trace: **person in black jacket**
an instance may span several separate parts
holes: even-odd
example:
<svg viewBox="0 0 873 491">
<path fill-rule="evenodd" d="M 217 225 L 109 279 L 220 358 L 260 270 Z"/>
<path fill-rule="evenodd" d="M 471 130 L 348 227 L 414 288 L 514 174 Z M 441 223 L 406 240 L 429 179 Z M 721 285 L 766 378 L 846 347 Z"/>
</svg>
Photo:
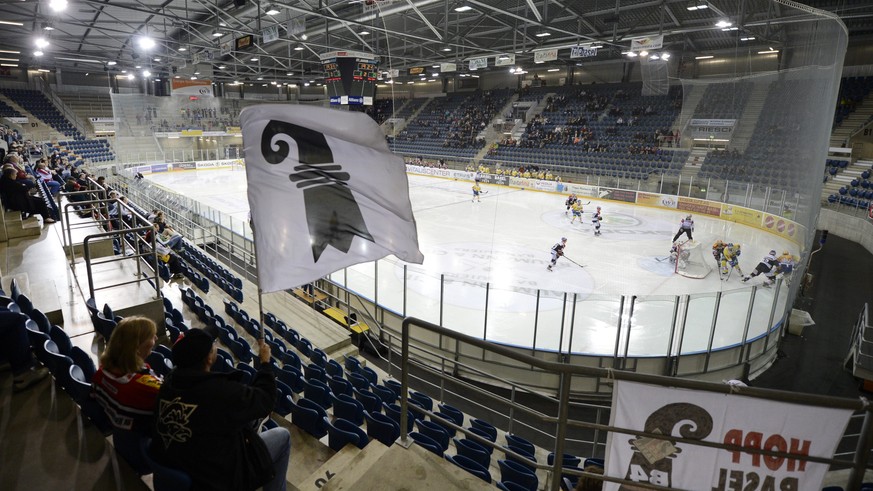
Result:
<svg viewBox="0 0 873 491">
<path fill-rule="evenodd" d="M 265 491 L 285 490 L 287 468 L 290 456 L 290 432 L 280 427 L 258 434 L 255 429 L 259 421 L 270 414 L 277 400 L 276 380 L 270 364 L 270 347 L 259 339 L 260 368 L 249 386 L 241 382 L 242 372 L 214 373 L 209 371 L 217 356 L 217 347 L 211 334 L 201 329 L 190 329 L 173 347 L 174 370 L 165 378 L 158 395 L 154 432 L 150 452 L 157 462 L 183 470 L 191 476 L 194 490 L 253 490 L 262 486 Z"/>
<path fill-rule="evenodd" d="M 38 197 L 32 196 L 29 194 L 27 185 L 17 178 L 17 170 L 13 167 L 9 167 L 3 170 L 3 174 L 0 178 L 0 196 L 3 206 L 8 210 L 19 211 L 25 214 L 24 219 L 28 218 L 32 214 L 38 214 L 42 216 L 45 224 L 55 223 L 55 220 L 51 218 L 46 203 Z"/>
</svg>

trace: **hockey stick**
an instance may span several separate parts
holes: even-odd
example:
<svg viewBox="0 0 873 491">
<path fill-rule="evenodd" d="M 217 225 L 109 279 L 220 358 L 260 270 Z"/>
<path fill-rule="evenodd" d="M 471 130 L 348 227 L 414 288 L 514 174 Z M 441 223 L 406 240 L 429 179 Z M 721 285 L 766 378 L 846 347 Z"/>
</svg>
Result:
<svg viewBox="0 0 873 491">
<path fill-rule="evenodd" d="M 728 281 L 732 273 L 735 268 L 732 265 L 727 274 L 722 280 L 723 281 Z"/>
<path fill-rule="evenodd" d="M 659 262 L 662 262 L 669 259 L 670 257 L 671 256 L 667 256 L 662 258 L 656 257 L 654 257 L 655 260 Z"/>
<path fill-rule="evenodd" d="M 586 265 L 582 265 L 574 261 L 566 256 L 562 256 L 566 259 L 572 263 L 576 265 L 581 268 L 584 268 L 585 266 Z"/>
</svg>

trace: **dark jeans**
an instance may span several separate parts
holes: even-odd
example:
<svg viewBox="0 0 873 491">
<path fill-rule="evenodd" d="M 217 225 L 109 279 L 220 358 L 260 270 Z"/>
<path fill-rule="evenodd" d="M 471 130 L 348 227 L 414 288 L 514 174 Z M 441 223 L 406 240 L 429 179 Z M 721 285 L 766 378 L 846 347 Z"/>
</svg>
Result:
<svg viewBox="0 0 873 491">
<path fill-rule="evenodd" d="M 25 326 L 28 318 L 25 314 L 11 312 L 7 310 L 0 310 L 0 355 L 9 361 L 14 375 L 20 374 L 30 369 L 32 365 L 31 350 Z"/>
</svg>

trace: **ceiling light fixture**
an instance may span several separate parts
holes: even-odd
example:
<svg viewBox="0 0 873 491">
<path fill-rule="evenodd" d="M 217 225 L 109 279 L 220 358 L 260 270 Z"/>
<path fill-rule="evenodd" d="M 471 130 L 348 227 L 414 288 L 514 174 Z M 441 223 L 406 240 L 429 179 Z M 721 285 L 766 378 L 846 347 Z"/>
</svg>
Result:
<svg viewBox="0 0 873 491">
<path fill-rule="evenodd" d="M 692 2 L 692 4 L 687 7 L 687 11 L 692 11 L 708 9 L 709 7 L 707 4 L 698 2 Z"/>
<path fill-rule="evenodd" d="M 627 56 L 633 58 L 633 57 L 637 57 L 639 55 L 635 52 L 631 51 L 625 53 Z"/>
<path fill-rule="evenodd" d="M 547 72 L 557 72 L 561 70 L 558 68 L 551 68 L 553 69 L 548 69 Z"/>
<path fill-rule="evenodd" d="M 667 60 L 671 57 L 670 53 L 664 53 L 661 55 L 661 59 L 666 60 Z"/>
<path fill-rule="evenodd" d="M 190 76 L 190 80 L 197 80 L 197 77 L 196 76 L 192 76 L 191 78 Z"/>
<path fill-rule="evenodd" d="M 160 58 L 154 58 L 153 61 L 158 62 L 162 61 L 161 60 Z"/>
<path fill-rule="evenodd" d="M 128 76 L 127 74 L 127 79 L 133 81 L 131 80 L 135 80 L 135 75 L 133 74 L 129 74 Z"/>
<path fill-rule="evenodd" d="M 771 48 L 767 51 L 759 51 L 758 54 L 775 54 L 779 52 L 778 50 L 775 50 Z"/>
<path fill-rule="evenodd" d="M 456 12 L 465 12 L 473 9 L 473 7 L 466 3 L 464 3 L 454 8 L 455 13 Z"/>
<path fill-rule="evenodd" d="M 696 60 L 711 59 L 715 57 L 712 55 L 702 55 L 704 56 L 699 56 L 695 57 Z"/>
<path fill-rule="evenodd" d="M 40 57 L 44 55 L 44 52 L 40 50 L 35 50 L 37 51 L 34 51 L 33 55 L 37 57 Z"/>
<path fill-rule="evenodd" d="M 639 56 L 645 57 L 649 55 L 649 52 L 645 50 L 639 52 Z"/>
<path fill-rule="evenodd" d="M 723 28 L 722 31 L 737 31 L 738 29 L 738 27 L 725 27 L 727 28 Z"/>
<path fill-rule="evenodd" d="M 135 65 L 135 67 L 136 69 L 140 69 L 141 67 L 141 65 Z"/>
<path fill-rule="evenodd" d="M 149 77 L 152 75 L 150 71 L 148 70 L 144 70 L 142 73 L 144 77 L 148 78 Z"/>
<path fill-rule="evenodd" d="M 109 66 L 113 66 L 117 64 L 117 62 L 115 61 L 108 61 L 107 64 Z"/>
<path fill-rule="evenodd" d="M 8 58 L 4 58 L 0 57 L 0 61 L 15 62 L 19 62 L 19 59 Z"/>
<path fill-rule="evenodd" d="M 18 67 L 18 64 L 10 63 L 0 63 L 0 66 L 7 67 Z"/>
<path fill-rule="evenodd" d="M 446 46 L 442 48 L 443 53 L 444 52 L 449 52 L 453 49 L 451 47 L 447 46 Z"/>
<path fill-rule="evenodd" d="M 48 69 L 39 69 L 36 71 L 44 73 L 48 73 L 51 71 Z"/>
<path fill-rule="evenodd" d="M 721 28 L 731 27 L 733 24 L 730 22 L 725 20 L 721 20 L 716 23 L 715 26 Z"/>
<path fill-rule="evenodd" d="M 187 51 L 187 48 L 185 47 L 180 47 L 179 46 L 178 51 L 183 52 Z"/>
<path fill-rule="evenodd" d="M 49 46 L 49 42 L 44 38 L 40 37 L 35 39 L 34 44 L 39 48 L 44 48 L 48 46 Z"/>
<path fill-rule="evenodd" d="M 359 35 L 366 36 L 364 35 L 369 35 L 370 33 L 370 32 L 366 30 L 359 32 Z"/>
<path fill-rule="evenodd" d="M 222 70 L 226 68 L 226 66 L 224 65 L 219 65 L 217 68 Z"/>
<path fill-rule="evenodd" d="M 537 37 L 546 37 L 552 35 L 548 32 L 544 32 L 539 32 L 534 35 Z"/>
<path fill-rule="evenodd" d="M 20 54 L 20 51 L 8 50 L 0 50 L 0 53 L 15 54 Z"/>
<path fill-rule="evenodd" d="M 277 9 L 275 5 L 268 5 L 266 9 L 266 15 L 274 16 L 280 13 L 278 9 Z"/>
<path fill-rule="evenodd" d="M 149 50 L 155 47 L 156 43 L 153 39 L 147 36 L 141 36 L 138 40 L 138 44 L 141 48 L 145 50 Z"/>
<path fill-rule="evenodd" d="M 649 57 L 650 60 L 659 60 L 660 58 L 660 56 L 656 54 L 654 54 Z"/>
<path fill-rule="evenodd" d="M 216 30 L 212 32 L 212 37 L 219 37 L 223 36 L 223 33 L 217 30 Z"/>
<path fill-rule="evenodd" d="M 259 61 L 258 60 L 259 58 L 257 57 L 253 57 L 249 60 L 253 62 Z"/>
<path fill-rule="evenodd" d="M 740 41 L 751 41 L 756 39 L 756 38 L 752 36 L 747 36 L 749 37 L 744 37 L 740 38 Z"/>
<path fill-rule="evenodd" d="M 299 45 L 294 48 L 295 51 L 300 51 L 304 49 L 304 47 Z"/>
<path fill-rule="evenodd" d="M 5 25 L 19 26 L 23 26 L 25 24 L 18 22 L 10 21 L 0 20 L 0 24 Z"/>
<path fill-rule="evenodd" d="M 66 9 L 68 5 L 67 0 L 50 0 L 49 5 L 50 9 L 56 12 L 60 12 Z"/>
<path fill-rule="evenodd" d="M 307 41 L 308 37 L 305 33 L 303 34 L 301 34 L 300 38 L 305 41 L 306 39 Z"/>
</svg>

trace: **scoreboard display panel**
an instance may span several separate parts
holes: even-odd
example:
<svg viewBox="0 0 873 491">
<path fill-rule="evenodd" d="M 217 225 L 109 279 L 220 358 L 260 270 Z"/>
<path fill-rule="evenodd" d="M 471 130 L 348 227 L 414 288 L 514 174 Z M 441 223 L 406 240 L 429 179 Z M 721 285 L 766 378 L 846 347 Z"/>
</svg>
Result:
<svg viewBox="0 0 873 491">
<path fill-rule="evenodd" d="M 325 74 L 325 83 L 328 89 L 331 104 L 340 105 L 372 105 L 375 95 L 376 83 L 378 75 L 379 60 L 373 54 L 347 51 L 336 51 L 321 55 L 322 66 Z"/>
</svg>

